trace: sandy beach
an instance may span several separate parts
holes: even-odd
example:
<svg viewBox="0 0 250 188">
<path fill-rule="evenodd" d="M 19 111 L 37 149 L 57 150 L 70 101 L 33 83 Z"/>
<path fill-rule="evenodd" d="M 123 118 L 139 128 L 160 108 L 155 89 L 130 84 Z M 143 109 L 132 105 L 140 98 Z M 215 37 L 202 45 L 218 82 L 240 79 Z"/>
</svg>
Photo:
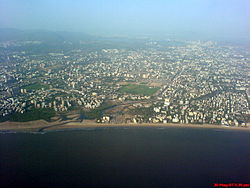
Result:
<svg viewBox="0 0 250 188">
<path fill-rule="evenodd" d="M 64 130 L 90 128 L 95 128 L 116 127 L 159 127 L 157 128 L 166 127 L 170 127 L 191 128 L 205 128 L 222 129 L 239 130 L 246 131 L 250 131 L 250 127 L 231 127 L 219 125 L 205 124 L 179 124 L 167 123 L 165 124 L 161 123 L 157 123 L 153 124 L 153 123 L 131 124 L 121 123 L 117 124 L 111 123 L 97 123 L 93 121 L 87 120 L 83 122 L 69 121 L 59 121 L 49 122 L 42 120 L 36 120 L 38 121 L 22 122 L 4 122 L 0 123 L 0 131 L 2 132 L 6 132 L 10 131 L 15 132 L 43 132 L 60 130 Z"/>
</svg>

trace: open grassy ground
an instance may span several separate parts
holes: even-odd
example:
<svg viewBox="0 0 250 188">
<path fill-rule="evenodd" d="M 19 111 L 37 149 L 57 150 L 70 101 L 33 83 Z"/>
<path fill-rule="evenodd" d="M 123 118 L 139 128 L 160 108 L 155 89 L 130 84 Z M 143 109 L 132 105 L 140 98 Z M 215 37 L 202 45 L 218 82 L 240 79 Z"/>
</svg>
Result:
<svg viewBox="0 0 250 188">
<path fill-rule="evenodd" d="M 149 87 L 145 85 L 131 84 L 127 84 L 129 85 L 125 85 L 120 88 L 119 92 L 124 93 L 132 94 L 143 95 L 151 96 L 152 95 L 160 88 L 158 87 Z"/>
<path fill-rule="evenodd" d="M 44 88 L 45 89 L 49 89 L 49 87 L 50 86 L 39 83 L 35 83 L 33 84 L 27 85 L 21 88 L 28 90 L 26 91 L 35 90 L 36 90 Z"/>
</svg>

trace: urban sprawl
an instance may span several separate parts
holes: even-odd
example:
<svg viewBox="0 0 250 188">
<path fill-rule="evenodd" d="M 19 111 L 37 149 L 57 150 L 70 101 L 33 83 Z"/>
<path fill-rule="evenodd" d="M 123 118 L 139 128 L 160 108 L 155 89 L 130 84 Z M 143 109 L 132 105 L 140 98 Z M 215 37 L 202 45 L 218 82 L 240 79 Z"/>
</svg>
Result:
<svg viewBox="0 0 250 188">
<path fill-rule="evenodd" d="M 190 124 L 218 124 L 226 126 L 248 126 L 250 122 L 250 109 L 249 105 L 250 95 L 250 51 L 236 46 L 222 45 L 209 41 L 184 41 L 182 45 L 166 45 L 153 41 L 147 41 L 144 48 L 116 48 L 104 48 L 97 50 L 74 49 L 58 53 L 53 52 L 41 55 L 30 55 L 25 51 L 7 50 L 12 45 L 26 45 L 18 42 L 0 42 L 1 51 L 0 74 L 0 120 L 25 121 L 25 118 L 32 120 L 32 114 L 27 118 L 25 114 L 32 112 L 37 119 L 43 119 L 42 114 L 50 113 L 48 121 L 73 120 L 81 122 L 89 119 L 101 123 L 167 123 Z M 25 41 L 29 43 L 39 43 L 39 41 Z"/>
</svg>

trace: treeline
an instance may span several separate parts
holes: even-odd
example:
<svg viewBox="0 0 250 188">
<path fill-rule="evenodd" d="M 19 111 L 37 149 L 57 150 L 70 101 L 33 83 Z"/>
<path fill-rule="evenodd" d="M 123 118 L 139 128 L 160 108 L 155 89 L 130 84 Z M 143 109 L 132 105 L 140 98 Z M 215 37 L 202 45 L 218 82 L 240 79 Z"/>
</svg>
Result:
<svg viewBox="0 0 250 188">
<path fill-rule="evenodd" d="M 44 119 L 42 120 L 50 121 L 51 117 L 55 116 L 55 111 L 53 109 L 49 108 L 43 108 L 41 109 L 32 109 L 24 113 L 14 113 L 7 116 L 1 117 L 0 118 L 0 122 L 9 121 L 20 122 L 24 122 L 38 120 Z"/>
</svg>

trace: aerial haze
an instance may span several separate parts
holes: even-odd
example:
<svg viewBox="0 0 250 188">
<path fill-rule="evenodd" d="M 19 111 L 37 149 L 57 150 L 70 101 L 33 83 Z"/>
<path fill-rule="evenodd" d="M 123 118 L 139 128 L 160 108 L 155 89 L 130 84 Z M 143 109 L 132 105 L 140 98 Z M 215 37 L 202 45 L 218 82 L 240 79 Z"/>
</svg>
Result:
<svg viewBox="0 0 250 188">
<path fill-rule="evenodd" d="M 250 49 L 250 0 L 22 0 L 0 0 L 0 187 L 90 187 L 94 188 L 111 187 L 197 188 L 226 187 L 250 187 Z"/>
<path fill-rule="evenodd" d="M 250 1 L 246 0 L 190 0 L 186 1 L 182 0 L 177 1 L 171 0 L 157 0 L 153 1 L 145 0 L 133 0 L 121 1 L 109 0 L 79 1 L 62 0 L 58 1 L 54 0 L 35 1 L 31 0 L 0 0 L 0 28 L 13 28 L 29 30 L 41 30 L 64 31 L 84 32 L 89 34 L 101 36 L 115 36 L 138 37 L 144 37 L 151 36 L 163 38 L 170 37 L 178 37 L 196 39 L 240 40 L 244 41 L 250 39 L 250 24 L 249 20 L 250 16 Z"/>
</svg>

